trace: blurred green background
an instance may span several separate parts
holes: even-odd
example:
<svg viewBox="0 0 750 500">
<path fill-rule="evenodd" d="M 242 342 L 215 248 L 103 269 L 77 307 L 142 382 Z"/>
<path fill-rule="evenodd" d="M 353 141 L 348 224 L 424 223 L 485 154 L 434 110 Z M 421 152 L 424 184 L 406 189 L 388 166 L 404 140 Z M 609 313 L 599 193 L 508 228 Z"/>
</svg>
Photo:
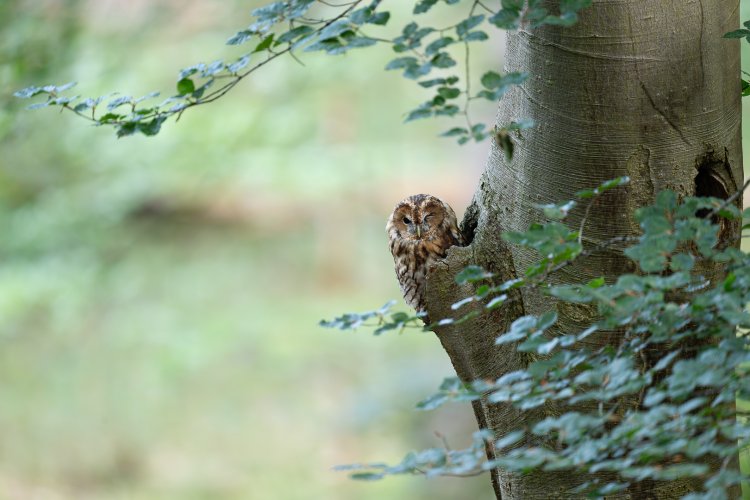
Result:
<svg viewBox="0 0 750 500">
<path fill-rule="evenodd" d="M 179 68 L 239 54 L 222 43 L 249 22 L 249 10 L 263 1 L 214 0 L 3 0 L 0 4 L 0 442 L 0 499 L 214 499 L 420 499 L 493 498 L 488 478 L 458 479 L 394 478 L 374 483 L 356 483 L 330 467 L 360 461 L 397 461 L 410 449 L 441 445 L 436 430 L 456 448 L 465 446 L 475 425 L 469 406 L 449 406 L 428 414 L 413 410 L 415 402 L 433 392 L 442 378 L 454 372 L 433 335 L 412 332 L 374 337 L 365 330 L 352 334 L 320 329 L 316 322 L 345 312 L 371 309 L 399 295 L 384 232 L 385 219 L 396 201 L 417 191 L 438 194 L 461 213 L 471 197 L 489 145 L 460 146 L 435 136 L 451 123 L 431 121 L 402 125 L 403 114 L 429 97 L 395 73 L 381 70 L 392 54 L 379 47 L 341 57 L 304 56 L 304 68 L 290 59 L 267 67 L 217 103 L 186 113 L 177 125 L 170 121 L 158 137 L 116 139 L 112 130 L 95 128 L 65 112 L 25 111 L 12 92 L 28 85 L 80 81 L 76 92 L 94 96 L 115 90 L 138 96 L 157 89 L 170 96 Z M 474 50 L 485 66 L 501 64 L 497 42 Z M 411 7 L 404 1 L 394 21 L 397 26 Z M 491 120 L 491 106 L 479 113 Z"/>
<path fill-rule="evenodd" d="M 455 406 L 431 413 L 415 411 L 414 403 L 432 393 L 453 368 L 433 335 L 411 332 L 374 338 L 367 329 L 354 334 L 321 329 L 317 321 L 347 312 L 371 309 L 400 296 L 384 231 L 386 217 L 397 201 L 414 192 L 438 193 L 461 211 L 469 200 L 486 155 L 486 145 L 464 149 L 436 136 L 449 122 L 402 125 L 403 114 L 428 97 L 396 73 L 382 71 L 392 51 L 376 48 L 342 57 L 304 55 L 305 68 L 290 59 L 270 65 L 221 101 L 185 114 L 178 124 L 168 123 L 160 136 L 116 139 L 112 130 L 92 127 L 68 113 L 23 110 L 29 103 L 9 96 L 26 85 L 79 81 L 75 92 L 94 97 L 114 90 L 137 96 L 157 89 L 170 96 L 181 67 L 234 56 L 250 47 L 227 48 L 223 41 L 250 22 L 249 10 L 264 1 L 4 0 L 0 3 L 0 336 L 0 499 L 178 498 L 345 499 L 492 497 L 488 478 L 428 480 L 414 476 L 373 483 L 354 482 L 331 466 L 361 461 L 398 461 L 409 450 L 440 445 L 434 431 L 444 433 L 453 447 L 467 446 L 474 423 L 469 407 Z"/>
</svg>

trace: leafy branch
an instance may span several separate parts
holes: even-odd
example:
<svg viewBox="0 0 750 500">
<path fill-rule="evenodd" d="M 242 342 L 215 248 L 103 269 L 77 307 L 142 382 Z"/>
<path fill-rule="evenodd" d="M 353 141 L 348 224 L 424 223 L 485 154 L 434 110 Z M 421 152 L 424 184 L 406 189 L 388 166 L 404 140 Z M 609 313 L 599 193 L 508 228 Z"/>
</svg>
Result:
<svg viewBox="0 0 750 500">
<path fill-rule="evenodd" d="M 29 98 L 39 95 L 46 95 L 48 100 L 29 106 L 34 109 L 50 106 L 58 106 L 98 125 L 110 125 L 116 128 L 118 138 L 138 132 L 148 136 L 156 135 L 168 118 L 176 115 L 177 119 L 188 109 L 213 102 L 225 95 L 240 82 L 270 62 L 286 54 L 293 54 L 293 50 L 316 38 L 332 39 L 343 34 L 341 21 L 349 15 L 357 21 L 384 24 L 388 18 L 388 13 L 372 14 L 381 0 L 373 1 L 371 6 L 352 12 L 364 0 L 356 0 L 345 5 L 341 12 L 327 20 L 318 22 L 311 22 L 304 16 L 316 0 L 294 0 L 277 2 L 254 10 L 251 14 L 257 19 L 254 23 L 227 40 L 227 45 L 239 45 L 257 39 L 256 47 L 249 53 L 228 64 L 222 61 L 216 61 L 210 64 L 200 63 L 181 70 L 176 87 L 177 93 L 156 106 L 138 107 L 141 102 L 159 96 L 157 91 L 137 99 L 127 96 L 121 96 L 109 101 L 104 114 L 100 113 L 100 104 L 113 95 L 86 99 L 74 105 L 80 96 L 64 97 L 60 94 L 74 86 L 74 82 L 60 86 L 28 87 L 13 94 L 21 98 Z M 246 70 L 253 54 L 265 54 L 264 59 Z M 289 29 L 282 33 L 272 32 L 271 27 L 286 22 Z M 130 106 L 129 114 L 117 111 L 123 106 Z M 225 82 L 217 88 L 210 90 L 216 82 Z M 349 39 L 349 43 L 356 45 L 358 40 Z M 319 24 L 318 28 L 312 28 L 310 24 Z M 196 78 L 203 79 L 196 85 Z"/>
<path fill-rule="evenodd" d="M 364 0 L 336 3 L 325 0 L 282 0 L 251 11 L 255 21 L 229 38 L 227 44 L 240 45 L 255 41 L 253 51 L 229 62 L 218 60 L 209 64 L 201 63 L 183 69 L 176 84 L 177 93 L 155 105 L 143 103 L 159 96 L 159 91 L 137 98 L 115 93 L 93 98 L 64 95 L 76 84 L 30 86 L 13 94 L 21 98 L 44 96 L 46 100 L 32 104 L 29 109 L 57 106 L 99 126 L 106 125 L 114 127 L 119 138 L 139 132 L 149 137 L 158 134 L 164 122 L 173 116 L 177 121 L 186 110 L 215 101 L 229 93 L 236 85 L 272 61 L 287 55 L 300 62 L 297 51 L 322 51 L 330 55 L 342 54 L 354 49 L 386 44 L 400 55 L 386 65 L 385 70 L 403 70 L 403 77 L 414 80 L 423 88 L 436 91 L 432 97 L 407 113 L 405 121 L 439 117 L 463 118 L 464 126 L 455 126 L 443 132 L 442 136 L 456 138 L 459 144 L 493 138 L 509 159 L 513 156 L 513 137 L 535 124 L 525 119 L 491 128 L 483 123 L 475 123 L 471 117 L 471 103 L 479 101 L 497 102 L 512 86 L 522 84 L 529 76 L 525 73 L 511 73 L 503 75 L 492 69 L 481 72 L 481 90 L 473 94 L 471 83 L 470 43 L 486 41 L 490 38 L 483 26 L 504 30 L 527 30 L 546 24 L 568 26 L 577 22 L 578 12 L 590 5 L 591 0 L 558 0 L 556 14 L 542 6 L 542 0 L 502 0 L 500 10 L 494 10 L 480 0 L 472 0 L 466 14 L 453 24 L 440 28 L 421 26 L 413 21 L 404 26 L 400 35 L 392 39 L 374 36 L 363 32 L 366 26 L 381 27 L 389 23 L 390 12 L 378 10 L 382 0 L 373 0 L 365 6 Z M 463 45 L 464 68 L 462 76 L 452 74 L 420 80 L 434 70 L 446 72 L 458 64 L 452 50 Z M 451 6 L 459 4 L 460 0 L 418 0 L 413 10 L 415 16 L 428 12 L 439 3 Z M 742 28 L 725 34 L 725 38 L 744 38 L 750 43 L 750 20 Z M 742 78 L 742 95 L 750 95 L 750 83 Z M 313 17 L 309 14 L 317 5 L 323 9 L 323 17 Z M 251 60 L 259 56 L 263 59 L 250 66 Z"/>
<path fill-rule="evenodd" d="M 480 141 L 493 135 L 508 156 L 512 155 L 512 134 L 534 125 L 527 119 L 492 130 L 485 124 L 472 122 L 469 104 L 478 99 L 497 101 L 511 86 L 521 84 L 529 75 L 514 73 L 502 75 L 494 71 L 485 71 L 480 78 L 482 89 L 474 95 L 471 90 L 470 43 L 485 41 L 490 37 L 481 25 L 490 25 L 500 29 L 526 29 L 548 24 L 571 25 L 577 20 L 577 11 L 590 5 L 591 0 L 559 0 L 558 13 L 552 13 L 542 6 L 542 0 L 503 0 L 501 9 L 495 11 L 479 0 L 471 1 L 468 12 L 451 25 L 440 28 L 421 26 L 412 21 L 405 25 L 398 36 L 392 39 L 365 34 L 365 28 L 386 26 L 391 17 L 389 12 L 380 10 L 381 0 L 338 2 L 323 0 L 281 0 L 253 10 L 254 23 L 227 39 L 227 45 L 239 45 L 255 42 L 254 50 L 234 60 L 195 64 L 182 70 L 176 83 L 176 93 L 157 104 L 143 104 L 160 95 L 156 91 L 139 98 L 115 94 L 82 99 L 80 95 L 70 96 L 65 95 L 76 83 L 28 87 L 15 93 L 20 98 L 46 97 L 44 101 L 32 104 L 30 108 L 56 107 L 74 114 L 98 126 L 106 125 L 114 127 L 118 137 L 140 133 L 149 136 L 157 135 L 165 121 L 173 117 L 177 120 L 189 109 L 216 101 L 226 95 L 242 81 L 270 62 L 287 55 L 299 61 L 297 51 L 321 51 L 332 56 L 379 44 L 387 44 L 400 56 L 388 63 L 386 70 L 402 70 L 406 78 L 417 80 L 434 71 L 445 71 L 457 64 L 450 50 L 463 45 L 465 60 L 463 81 L 451 74 L 416 82 L 423 88 L 435 88 L 436 95 L 405 115 L 407 121 L 430 117 L 463 117 L 466 126 L 452 128 L 441 135 L 456 138 L 461 145 L 471 140 Z M 459 0 L 418 0 L 413 10 L 414 15 L 426 13 L 439 3 L 451 6 L 459 4 Z M 457 104 L 459 98 L 463 98 L 463 104 Z M 258 56 L 261 60 L 251 65 Z"/>
<path fill-rule="evenodd" d="M 623 177 L 577 193 L 578 200 L 589 200 L 577 232 L 562 224 L 578 201 L 538 206 L 549 222 L 532 225 L 529 231 L 505 234 L 506 241 L 537 250 L 542 258 L 520 278 L 493 287 L 486 283 L 496 276 L 477 266 L 469 266 L 455 278 L 458 283 L 475 283 L 475 294 L 453 305 L 458 310 L 466 303 L 482 300 L 496 308 L 505 303 L 505 290 L 538 287 L 560 304 L 585 305 L 597 313 L 591 325 L 576 331 L 565 330 L 558 321 L 557 305 L 542 314 L 519 317 L 495 341 L 530 355 L 529 365 L 493 380 L 463 381 L 455 377 L 445 379 L 438 392 L 418 403 L 417 407 L 428 411 L 448 402 L 484 400 L 488 404 L 510 405 L 522 411 L 553 404 L 563 410 L 500 436 L 482 435 L 497 452 L 491 461 L 477 452 L 477 445 L 455 453 L 461 457 L 460 475 L 480 474 L 494 468 L 518 472 L 573 469 L 590 473 L 611 472 L 619 477 L 608 482 L 593 480 L 580 486 L 578 493 L 599 496 L 620 492 L 637 482 L 700 478 L 704 490 L 684 498 L 723 498 L 724 489 L 746 479 L 737 469 L 733 457 L 750 443 L 750 422 L 735 399 L 750 400 L 750 336 L 745 333 L 750 329 L 750 256 L 720 236 L 722 219 L 737 222 L 750 217 L 750 209 L 739 210 L 737 200 L 750 183 L 726 199 L 687 197 L 681 200 L 671 190 L 659 193 L 654 204 L 635 212 L 642 232 L 639 236 L 613 238 L 583 249 L 586 214 L 594 200 L 628 181 Z M 617 248 L 637 264 L 638 274 L 623 274 L 612 284 L 600 278 L 581 284 L 549 285 L 549 274 L 592 253 L 598 248 Z M 395 474 L 449 475 L 457 471 L 447 467 L 444 449 L 410 453 L 396 466 L 382 464 L 356 465 L 354 478 L 372 480 Z M 697 263 L 705 261 L 723 266 L 724 276 L 710 281 L 703 276 Z M 605 333 L 616 334 L 617 341 L 592 348 L 587 338 Z"/>
</svg>

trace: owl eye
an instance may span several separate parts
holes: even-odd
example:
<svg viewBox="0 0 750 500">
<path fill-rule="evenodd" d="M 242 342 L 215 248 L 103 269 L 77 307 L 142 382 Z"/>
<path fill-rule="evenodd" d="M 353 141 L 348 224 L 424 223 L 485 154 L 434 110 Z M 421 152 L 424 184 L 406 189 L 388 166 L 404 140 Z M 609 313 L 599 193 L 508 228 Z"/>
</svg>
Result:
<svg viewBox="0 0 750 500">
<path fill-rule="evenodd" d="M 404 217 L 403 220 L 404 223 L 408 225 L 409 223 L 410 225 L 412 221 L 407 217 Z"/>
</svg>

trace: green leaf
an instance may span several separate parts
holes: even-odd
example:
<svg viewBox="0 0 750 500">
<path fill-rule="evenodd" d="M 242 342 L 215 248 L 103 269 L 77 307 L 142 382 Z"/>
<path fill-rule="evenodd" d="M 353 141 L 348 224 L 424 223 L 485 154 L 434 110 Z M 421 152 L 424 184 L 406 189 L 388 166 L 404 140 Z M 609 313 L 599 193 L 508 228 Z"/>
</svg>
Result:
<svg viewBox="0 0 750 500">
<path fill-rule="evenodd" d="M 116 133 L 117 138 L 120 138 L 126 136 L 132 135 L 136 130 L 137 126 L 137 122 L 127 122 L 117 126 Z"/>
<path fill-rule="evenodd" d="M 44 92 L 46 93 L 43 89 L 35 86 L 30 86 L 15 92 L 14 92 L 13 96 L 20 98 L 30 98 Z"/>
<path fill-rule="evenodd" d="M 362 25 L 366 23 L 368 18 L 372 15 L 373 10 L 371 6 L 367 6 L 356 10 L 351 13 L 348 19 L 353 23 L 358 25 Z"/>
<path fill-rule="evenodd" d="M 486 304 L 485 308 L 489 310 L 494 309 L 500 306 L 506 301 L 508 297 L 507 294 L 503 294 L 496 297 L 494 297 Z"/>
<path fill-rule="evenodd" d="M 405 118 L 405 122 L 409 122 L 414 120 L 428 118 L 434 113 L 431 109 L 422 108 L 418 108 L 409 112 Z"/>
<path fill-rule="evenodd" d="M 202 85 L 194 90 L 190 95 L 195 99 L 199 99 L 204 95 L 205 91 L 213 85 L 214 81 L 213 79 L 207 81 Z"/>
<path fill-rule="evenodd" d="M 629 184 L 630 180 L 629 176 L 624 176 L 612 179 L 603 183 L 597 188 L 600 192 L 604 192 L 613 188 Z"/>
<path fill-rule="evenodd" d="M 746 29 L 738 29 L 740 30 L 736 30 L 729 32 L 725 33 L 722 38 L 727 38 L 731 39 L 736 38 L 742 38 L 750 36 L 750 30 Z"/>
<path fill-rule="evenodd" d="M 26 107 L 27 110 L 34 110 L 44 108 L 49 106 L 53 104 L 52 101 L 48 100 L 46 101 L 32 104 Z"/>
<path fill-rule="evenodd" d="M 530 119 L 520 119 L 516 121 L 513 121 L 503 128 L 509 131 L 518 131 L 533 128 L 535 124 L 534 120 Z"/>
<path fill-rule="evenodd" d="M 553 296 L 558 298 L 566 302 L 577 303 L 584 303 L 591 302 L 592 299 L 586 290 L 576 285 L 559 285 L 550 288 L 549 293 Z"/>
<path fill-rule="evenodd" d="M 177 91 L 179 95 L 185 95 L 190 94 L 195 91 L 195 85 L 192 79 L 188 78 L 183 78 L 178 81 L 176 87 L 177 87 Z"/>
<path fill-rule="evenodd" d="M 180 79 L 186 78 L 194 74 L 204 71 L 206 66 L 203 62 L 195 65 L 182 69 L 179 74 Z"/>
<path fill-rule="evenodd" d="M 568 201 L 563 203 L 555 204 L 541 204 L 543 205 L 536 204 L 532 205 L 536 208 L 543 210 L 545 216 L 552 219 L 561 220 L 567 217 L 568 213 L 576 206 L 576 201 Z"/>
<path fill-rule="evenodd" d="M 201 76 L 205 78 L 211 77 L 221 72 L 225 69 L 225 64 L 221 61 L 215 61 L 210 64 L 206 66 L 204 70 L 201 72 Z"/>
<path fill-rule="evenodd" d="M 520 16 L 520 9 L 514 9 L 504 8 L 489 18 L 488 21 L 499 29 L 508 30 L 519 28 Z"/>
<path fill-rule="evenodd" d="M 452 117 L 459 113 L 460 109 L 457 105 L 448 104 L 438 108 L 434 111 L 436 116 L 447 116 Z"/>
<path fill-rule="evenodd" d="M 357 36 L 359 37 L 354 37 L 347 40 L 346 49 L 354 48 L 362 48 L 374 45 L 377 43 L 377 40 L 367 37 L 361 37 Z"/>
<path fill-rule="evenodd" d="M 402 52 L 415 49 L 421 45 L 422 38 L 435 31 L 433 28 L 425 27 L 420 29 L 416 22 L 411 22 L 405 26 L 402 32 L 402 35 L 393 40 L 393 50 L 397 52 Z"/>
<path fill-rule="evenodd" d="M 227 40 L 225 43 L 228 45 L 238 45 L 242 44 L 246 42 L 255 35 L 258 33 L 253 30 L 243 30 L 238 32 Z"/>
<path fill-rule="evenodd" d="M 432 70 L 432 66 L 429 62 L 425 64 L 412 66 L 405 69 L 403 76 L 410 79 L 417 79 L 427 74 Z"/>
<path fill-rule="evenodd" d="M 694 266 L 695 260 L 693 256 L 684 252 L 671 256 L 670 267 L 673 271 L 690 271 Z"/>
<path fill-rule="evenodd" d="M 390 18 L 390 12 L 379 12 L 372 15 L 368 20 L 368 24 L 381 25 L 386 25 Z"/>
<path fill-rule="evenodd" d="M 284 43 L 291 43 L 313 33 L 314 29 L 310 26 L 306 25 L 302 25 L 289 30 L 281 35 L 277 38 L 277 43 L 281 44 Z"/>
<path fill-rule="evenodd" d="M 113 110 L 121 106 L 126 104 L 130 104 L 133 102 L 133 98 L 130 96 L 121 96 L 110 101 L 107 105 L 108 110 Z"/>
<path fill-rule="evenodd" d="M 490 278 L 494 276 L 491 272 L 485 271 L 482 267 L 474 265 L 469 265 L 455 276 L 455 282 L 460 285 L 471 282 L 475 282 Z"/>
<path fill-rule="evenodd" d="M 556 311 L 548 311 L 540 316 L 537 321 L 536 328 L 541 331 L 545 330 L 557 322 L 558 317 Z"/>
<path fill-rule="evenodd" d="M 237 60 L 233 63 L 228 65 L 227 69 L 230 73 L 235 74 L 241 70 L 246 67 L 250 60 L 249 55 L 244 55 Z"/>
<path fill-rule="evenodd" d="M 441 37 L 432 42 L 426 46 L 425 51 L 426 56 L 432 56 L 439 52 L 442 49 L 450 45 L 456 41 L 451 37 Z"/>
<path fill-rule="evenodd" d="M 86 99 L 85 101 L 78 104 L 73 108 L 75 112 L 82 112 L 93 107 L 93 100 L 91 99 Z"/>
<path fill-rule="evenodd" d="M 469 32 L 469 31 L 483 22 L 485 18 L 484 14 L 479 14 L 470 17 L 460 22 L 456 27 L 456 31 L 459 39 L 464 39 Z"/>
<path fill-rule="evenodd" d="M 382 479 L 385 475 L 381 473 L 367 472 L 357 473 L 351 474 L 351 478 L 355 480 L 366 481 L 373 481 Z"/>
<path fill-rule="evenodd" d="M 257 45 L 253 51 L 253 53 L 261 52 L 269 49 L 273 43 L 275 34 L 273 32 L 267 36 Z"/>
<path fill-rule="evenodd" d="M 583 199 L 587 199 L 592 198 L 616 187 L 626 185 L 630 182 L 630 178 L 627 176 L 623 176 L 606 181 L 595 188 L 581 190 L 575 193 L 576 196 Z"/>
<path fill-rule="evenodd" d="M 499 130 L 495 134 L 495 142 L 498 147 L 504 152 L 506 160 L 511 161 L 513 157 L 514 149 L 514 144 L 512 139 L 507 131 Z"/>
<path fill-rule="evenodd" d="M 605 278 L 603 277 L 599 277 L 591 280 L 586 284 L 587 287 L 593 289 L 600 288 L 606 284 Z"/>
<path fill-rule="evenodd" d="M 134 103 L 140 103 L 149 99 L 151 99 L 159 96 L 161 92 L 155 91 L 153 91 L 134 100 Z M 93 105 L 93 100 L 89 99 L 85 100 L 89 105 Z"/>
<path fill-rule="evenodd" d="M 123 115 L 112 113 L 106 113 L 98 119 L 98 123 L 105 124 L 120 120 L 123 116 Z"/>
<path fill-rule="evenodd" d="M 490 39 L 486 32 L 478 30 L 469 33 L 465 36 L 463 40 L 467 42 L 472 41 L 484 41 Z"/>
<path fill-rule="evenodd" d="M 149 121 L 145 122 L 139 122 L 137 125 L 137 130 L 147 136 L 152 136 L 157 135 L 161 128 L 162 123 L 166 120 L 166 116 L 161 115 Z"/>
<path fill-rule="evenodd" d="M 60 93 L 65 91 L 77 85 L 77 82 L 69 82 L 67 83 L 62 85 L 55 88 L 55 93 Z"/>
<path fill-rule="evenodd" d="M 500 75 L 493 71 L 489 71 L 482 76 L 481 81 L 482 85 L 490 90 L 484 90 L 478 93 L 477 96 L 493 101 L 500 99 L 511 86 L 523 83 L 528 78 L 529 74 L 524 72 L 514 72 L 504 75 Z"/>
<path fill-rule="evenodd" d="M 345 45 L 341 42 L 339 38 L 329 38 L 331 39 L 320 40 L 303 49 L 307 52 L 317 51 L 319 50 L 324 51 L 329 54 L 334 55 L 345 51 Z"/>
<path fill-rule="evenodd" d="M 466 128 L 458 127 L 454 127 L 445 132 L 441 133 L 440 135 L 444 137 L 452 137 L 457 136 L 464 135 L 468 134 L 468 130 Z"/>
<path fill-rule="evenodd" d="M 418 65 L 418 60 L 414 57 L 408 56 L 394 59 L 387 63 L 384 70 L 391 70 L 405 68 L 413 67 Z"/>
<path fill-rule="evenodd" d="M 495 343 L 498 345 L 515 342 L 521 340 L 526 339 L 528 335 L 536 330 L 537 317 L 528 315 L 530 316 L 523 316 L 517 319 L 512 323 L 509 331 L 497 337 Z"/>
<path fill-rule="evenodd" d="M 439 87 L 438 90 L 438 94 L 442 97 L 446 99 L 453 99 L 458 97 L 462 93 L 458 88 L 450 87 Z"/>
<path fill-rule="evenodd" d="M 447 68 L 456 65 L 456 61 L 446 52 L 441 52 L 436 55 L 430 60 L 430 64 L 435 67 L 440 68 Z"/>
<path fill-rule="evenodd" d="M 416 4 L 413 10 L 413 14 L 419 14 L 424 13 L 430 10 L 437 2 L 437 0 L 419 0 Z"/>
<path fill-rule="evenodd" d="M 421 86 L 425 88 L 429 88 L 437 85 L 446 84 L 446 79 L 444 78 L 435 78 L 437 79 L 425 80 L 417 83 Z"/>
<path fill-rule="evenodd" d="M 518 431 L 513 431 L 506 434 L 501 438 L 495 442 L 495 449 L 501 450 L 514 444 L 520 441 L 525 435 L 525 431 L 517 430 Z"/>
<path fill-rule="evenodd" d="M 481 78 L 481 84 L 485 87 L 489 89 L 494 89 L 498 87 L 502 84 L 502 79 L 501 75 L 493 71 L 487 71 Z"/>
<path fill-rule="evenodd" d="M 328 26 L 321 31 L 319 35 L 319 39 L 323 40 L 339 36 L 343 33 L 347 31 L 352 31 L 352 26 L 351 22 L 347 19 L 339 19 Z"/>
</svg>

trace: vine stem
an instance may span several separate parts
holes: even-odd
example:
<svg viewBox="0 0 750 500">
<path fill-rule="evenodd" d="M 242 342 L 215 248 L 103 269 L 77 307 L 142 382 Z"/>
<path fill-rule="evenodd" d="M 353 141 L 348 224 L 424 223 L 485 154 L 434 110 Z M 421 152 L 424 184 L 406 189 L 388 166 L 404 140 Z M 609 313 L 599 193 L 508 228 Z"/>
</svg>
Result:
<svg viewBox="0 0 750 500">
<path fill-rule="evenodd" d="M 464 41 L 465 53 L 465 97 L 463 113 L 467 126 L 469 134 L 472 134 L 473 126 L 470 115 L 469 109 L 471 98 L 470 66 L 470 49 L 468 41 Z M 468 15 L 469 19 L 474 14 L 476 7 L 481 4 L 479 0 L 475 0 L 473 3 Z"/>
</svg>

